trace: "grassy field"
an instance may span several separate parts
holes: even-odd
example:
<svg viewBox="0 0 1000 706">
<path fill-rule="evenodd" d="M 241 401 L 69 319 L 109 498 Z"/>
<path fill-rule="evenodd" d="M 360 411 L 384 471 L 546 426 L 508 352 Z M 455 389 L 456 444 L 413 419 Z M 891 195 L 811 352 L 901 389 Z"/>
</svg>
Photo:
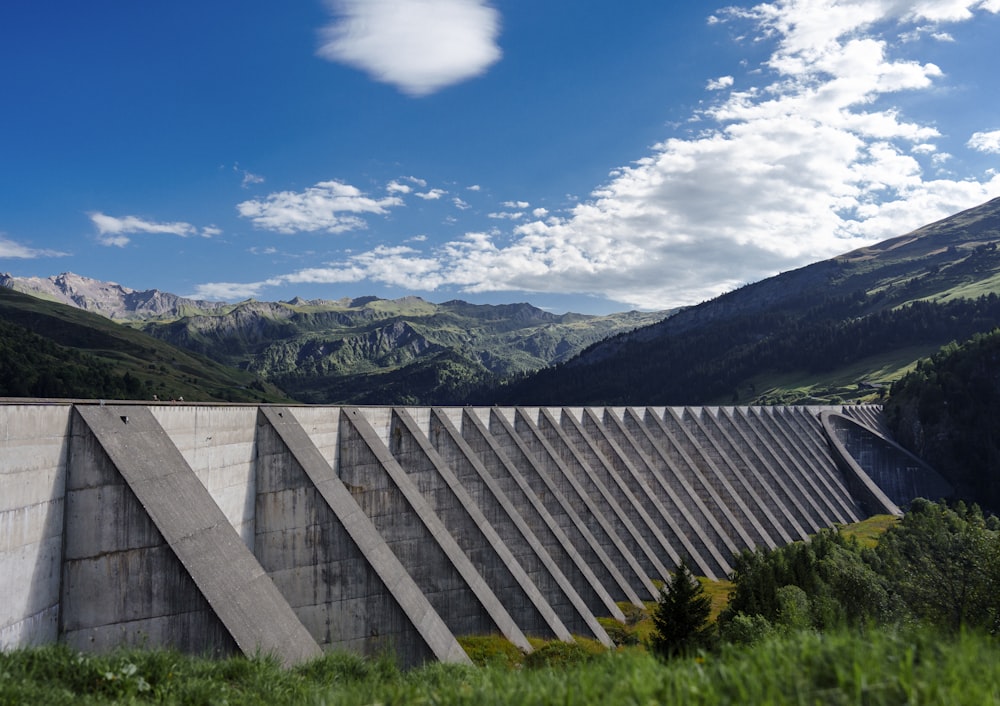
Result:
<svg viewBox="0 0 1000 706">
<path fill-rule="evenodd" d="M 581 639 L 569 644 L 530 638 L 535 651 L 527 656 L 500 636 L 463 637 L 459 640 L 476 667 L 433 664 L 402 673 L 388 660 L 365 660 L 348 654 L 331 654 L 297 669 L 284 670 L 267 658 L 202 659 L 167 651 L 122 651 L 107 655 L 80 655 L 60 645 L 0 653 L 0 704 L 110 704 L 114 703 L 215 704 L 323 704 L 336 705 L 367 704 L 656 704 L 1000 704 L 1000 643 L 993 637 L 970 634 L 943 636 L 917 631 L 876 630 L 822 634 L 810 631 L 773 636 L 751 647 L 724 646 L 719 652 L 660 662 L 645 649 L 652 629 L 652 601 L 642 610 L 628 603 L 619 604 L 628 619 L 624 626 L 611 619 L 600 619 L 620 646 L 610 652 L 594 640 Z M 870 547 L 899 518 L 883 515 L 840 527 L 841 532 Z M 712 603 L 712 621 L 727 602 L 731 582 L 700 579 Z"/>
<path fill-rule="evenodd" d="M 105 704 L 118 703 L 211 704 L 325 704 L 329 705 L 394 704 L 584 704 L 991 704 L 1000 703 L 1000 644 L 992 637 L 968 634 L 947 637 L 921 632 L 900 633 L 888 630 L 859 633 L 818 634 L 810 631 L 769 639 L 750 648 L 723 648 L 719 653 L 683 658 L 664 663 L 641 651 L 621 651 L 592 655 L 581 649 L 574 658 L 557 664 L 474 667 L 434 664 L 402 673 L 386 660 L 367 661 L 343 654 L 333 654 L 287 672 L 268 659 L 201 660 L 169 652 L 121 652 L 106 656 L 82 656 L 60 646 L 0 653 L 0 704 Z"/>
</svg>

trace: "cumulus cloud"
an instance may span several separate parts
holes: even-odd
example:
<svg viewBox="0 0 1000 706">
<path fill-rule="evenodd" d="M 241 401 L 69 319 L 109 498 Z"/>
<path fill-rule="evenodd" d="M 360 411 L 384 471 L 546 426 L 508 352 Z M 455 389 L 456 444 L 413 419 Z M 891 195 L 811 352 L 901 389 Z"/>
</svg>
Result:
<svg viewBox="0 0 1000 706">
<path fill-rule="evenodd" d="M 1000 130 L 985 132 L 977 132 L 973 134 L 967 144 L 970 148 L 982 152 L 1000 154 Z"/>
<path fill-rule="evenodd" d="M 0 258 L 21 259 L 34 259 L 44 257 L 62 257 L 67 255 L 67 253 L 49 249 L 38 249 L 27 246 L 12 240 L 0 233 Z"/>
<path fill-rule="evenodd" d="M 250 200 L 237 204 L 237 210 L 240 216 L 250 219 L 256 227 L 285 234 L 322 231 L 336 233 L 365 228 L 367 223 L 358 214 L 386 215 L 389 208 L 403 205 L 403 201 L 397 196 L 387 196 L 380 199 L 373 199 L 354 186 L 336 180 L 320 182 L 300 192 L 286 191 L 272 193 L 262 200 Z"/>
<path fill-rule="evenodd" d="M 915 146 L 932 144 L 939 136 L 936 127 L 909 120 L 890 104 L 894 93 L 929 89 L 944 77 L 940 66 L 891 55 L 891 41 L 873 31 L 876 25 L 902 32 L 912 25 L 967 20 L 979 2 L 848 2 L 791 0 L 720 12 L 724 22 L 750 24 L 749 40 L 771 42 L 772 50 L 755 87 L 730 93 L 696 116 L 704 129 L 694 137 L 666 139 L 644 157 L 618 170 L 565 218 L 523 223 L 514 228 L 512 243 L 485 235 L 452 244 L 445 262 L 453 281 L 471 291 L 506 290 L 590 292 L 636 306 L 658 308 L 702 301 L 741 284 L 899 234 L 1000 194 L 1000 178 L 955 181 L 929 178 L 908 151 Z"/>
<path fill-rule="evenodd" d="M 183 222 L 157 222 L 131 215 L 119 217 L 107 215 L 101 212 L 90 212 L 88 216 L 97 229 L 99 242 L 108 246 L 125 247 L 131 240 L 130 235 L 141 234 L 166 234 L 187 237 L 195 236 L 212 237 L 221 233 L 221 229 L 214 226 L 199 228 L 189 223 Z"/>
<path fill-rule="evenodd" d="M 280 284 L 282 280 L 274 279 L 251 283 L 233 283 L 223 282 L 202 284 L 197 286 L 193 293 L 187 295 L 188 298 L 209 301 L 239 301 L 259 297 L 261 292 L 267 288 Z"/>
<path fill-rule="evenodd" d="M 722 90 L 733 86 L 734 82 L 734 77 L 729 75 L 709 80 L 706 85 L 706 90 L 713 91 Z"/>
<path fill-rule="evenodd" d="M 425 192 L 418 192 L 414 195 L 424 200 L 438 200 L 448 193 L 447 191 L 437 188 L 433 188 Z"/>
<path fill-rule="evenodd" d="M 428 291 L 445 285 L 469 292 L 520 291 L 593 294 L 641 308 L 666 308 L 703 301 L 742 284 L 900 234 L 1000 195 L 1000 173 L 940 179 L 926 173 L 921 160 L 930 155 L 932 166 L 950 156 L 938 151 L 939 132 L 935 125 L 914 120 L 892 104 L 897 94 L 935 89 L 948 79 L 940 66 L 896 51 L 919 51 L 920 45 L 898 43 L 908 31 L 943 32 L 942 24 L 968 21 L 978 12 L 1000 12 L 1000 0 L 923 0 L 919 4 L 888 0 L 779 0 L 719 11 L 709 23 L 719 27 L 733 24 L 742 40 L 766 51 L 766 60 L 740 80 L 755 83 L 739 90 L 719 85 L 711 101 L 692 117 L 699 132 L 668 137 L 633 162 L 613 171 L 606 182 L 559 217 L 537 212 L 527 221 L 521 208 L 489 213 L 490 218 L 515 221 L 508 232 L 474 232 L 425 252 L 410 248 L 378 248 L 324 268 L 283 276 L 282 281 L 375 281 Z M 1000 150 L 1000 132 L 976 132 L 967 146 L 986 153 Z"/>
<path fill-rule="evenodd" d="M 484 0 L 327 0 L 335 20 L 322 30 L 319 56 L 360 69 L 376 80 L 393 85 L 403 92 L 413 96 L 423 96 L 482 74 L 502 56 L 497 41 L 500 29 L 500 14 Z"/>
</svg>

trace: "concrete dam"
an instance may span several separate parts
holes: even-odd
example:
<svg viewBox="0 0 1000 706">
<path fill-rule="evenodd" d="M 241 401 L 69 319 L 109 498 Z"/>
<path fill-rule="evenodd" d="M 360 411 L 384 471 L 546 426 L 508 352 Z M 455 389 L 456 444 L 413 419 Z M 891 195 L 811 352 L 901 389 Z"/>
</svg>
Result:
<svg viewBox="0 0 1000 706">
<path fill-rule="evenodd" d="M 733 555 L 746 548 L 783 546 L 824 528 L 881 513 L 895 513 L 913 497 L 946 497 L 951 490 L 939 476 L 890 440 L 879 407 L 416 408 L 12 401 L 0 402 L 0 650 L 63 641 L 76 649 L 101 651 L 123 645 L 168 646 L 195 653 L 272 652 L 289 666 L 334 648 L 368 655 L 389 651 L 405 667 L 430 660 L 469 661 L 456 637 L 497 633 L 529 652 L 528 635 L 566 640 L 577 634 L 612 644 L 597 616 L 625 619 L 620 603 L 643 604 L 682 559 L 708 578 L 728 575 Z"/>
</svg>

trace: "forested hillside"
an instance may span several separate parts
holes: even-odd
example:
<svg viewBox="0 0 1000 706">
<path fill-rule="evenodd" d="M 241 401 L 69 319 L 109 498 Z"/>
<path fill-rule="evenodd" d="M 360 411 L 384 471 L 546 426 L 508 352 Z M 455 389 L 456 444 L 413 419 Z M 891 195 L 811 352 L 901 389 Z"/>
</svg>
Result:
<svg viewBox="0 0 1000 706">
<path fill-rule="evenodd" d="M 97 315 L 0 287 L 0 397 L 42 397 L 96 399 L 185 399 L 191 401 L 290 401 L 281 391 L 246 372 L 228 368 L 208 359 L 174 347 Z"/>
<path fill-rule="evenodd" d="M 897 440 L 936 468 L 955 486 L 962 497 L 970 498 L 995 511 L 1000 510 L 1000 331 L 995 330 L 990 333 L 977 335 L 960 345 L 952 343 L 929 359 L 920 362 L 915 370 L 893 385 L 886 407 L 888 422 Z"/>
<path fill-rule="evenodd" d="M 0 320 L 0 397 L 100 398 L 129 399 L 146 397 L 148 393 L 140 379 L 118 369 L 109 363 L 71 348 L 59 345 L 23 327 Z"/>
<path fill-rule="evenodd" d="M 949 341 L 962 340 L 1000 325 L 1000 198 L 900 237 L 761 281 L 680 312 L 658 324 L 600 342 L 566 363 L 472 396 L 469 401 L 515 404 L 712 404 L 835 403 L 843 401 L 877 401 L 889 384 Z"/>
<path fill-rule="evenodd" d="M 783 377 L 819 381 L 865 361 L 891 361 L 900 369 L 952 340 L 960 340 L 1000 325 L 1000 298 L 994 293 L 973 300 L 959 299 L 941 303 L 919 301 L 866 314 L 871 305 L 864 297 L 832 298 L 801 313 L 770 310 L 686 331 L 683 335 L 647 340 L 631 339 L 620 344 L 614 354 L 586 365 L 570 363 L 534 376 L 495 392 L 499 401 L 537 404 L 576 403 L 683 405 L 688 404 L 837 402 L 858 394 L 879 399 L 880 380 L 863 367 L 842 389 L 833 389 L 834 394 L 824 399 L 792 389 L 777 391 L 775 381 Z"/>
</svg>

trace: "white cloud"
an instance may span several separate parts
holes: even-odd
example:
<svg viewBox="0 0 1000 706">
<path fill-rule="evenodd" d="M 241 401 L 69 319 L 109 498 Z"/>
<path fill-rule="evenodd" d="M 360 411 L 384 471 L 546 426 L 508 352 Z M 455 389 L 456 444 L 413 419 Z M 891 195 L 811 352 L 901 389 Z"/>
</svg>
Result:
<svg viewBox="0 0 1000 706">
<path fill-rule="evenodd" d="M 941 23 L 967 21 L 977 9 L 1000 13 L 1000 1 L 952 0 L 779 0 L 718 12 L 715 24 L 734 23 L 747 41 L 770 52 L 761 70 L 749 70 L 756 84 L 740 91 L 723 89 L 696 116 L 699 133 L 665 139 L 636 161 L 613 171 L 607 181 L 560 218 L 536 212 L 506 232 L 471 233 L 426 252 L 408 248 L 376 248 L 336 264 L 283 277 L 282 281 L 376 281 L 426 291 L 447 285 L 469 292 L 520 291 L 593 294 L 642 308 L 666 308 L 703 301 L 739 285 L 897 235 L 1000 195 L 1000 173 L 943 178 L 924 172 L 928 154 L 933 168 L 950 156 L 939 151 L 937 126 L 913 120 L 892 104 L 896 94 L 933 90 L 948 79 L 940 66 L 908 56 L 895 56 L 898 38 L 915 26 L 939 32 Z M 1000 150 L 1000 133 L 977 132 L 967 147 L 986 152 Z M 493 219 L 516 220 L 524 216 L 520 208 L 487 214 Z M 906 44 L 906 51 L 918 51 L 920 44 Z"/>
<path fill-rule="evenodd" d="M 259 282 L 249 283 L 230 283 L 226 282 L 199 284 L 193 293 L 187 296 L 187 298 L 210 301 L 236 301 L 259 297 L 261 292 L 266 288 L 281 284 L 280 280 L 272 279 Z"/>
<path fill-rule="evenodd" d="M 523 201 L 507 201 L 502 203 L 505 208 L 514 209 L 526 209 L 531 205 L 527 202 Z"/>
<path fill-rule="evenodd" d="M 438 188 L 434 188 L 426 192 L 418 192 L 414 195 L 424 200 L 438 200 L 449 192 Z"/>
<path fill-rule="evenodd" d="M 372 199 L 355 187 L 338 181 L 325 181 L 308 188 L 301 192 L 283 191 L 270 194 L 263 200 L 249 200 L 236 205 L 239 215 L 249 219 L 259 228 L 284 233 L 324 231 L 330 233 L 337 233 L 364 228 L 367 223 L 356 214 L 385 215 L 391 207 L 404 205 L 398 196 L 388 196 L 381 199 Z"/>
<path fill-rule="evenodd" d="M 477 184 L 475 185 L 471 185 L 467 187 L 466 186 L 467 190 L 477 192 L 481 191 L 481 186 Z"/>
<path fill-rule="evenodd" d="M 453 244 L 442 263 L 453 282 L 471 291 L 512 290 L 595 293 L 636 306 L 659 308 L 702 301 L 738 285 L 899 234 L 1000 194 L 1000 179 L 956 181 L 928 178 L 908 152 L 915 145 L 931 145 L 939 135 L 935 126 L 910 121 L 890 105 L 894 93 L 929 89 L 944 76 L 938 65 L 891 57 L 889 42 L 869 32 L 875 24 L 966 20 L 973 2 L 834 2 L 830 0 L 790 0 L 725 11 L 726 22 L 752 22 L 754 40 L 773 42 L 773 49 L 756 88 L 731 93 L 699 115 L 705 130 L 693 138 L 665 140 L 633 165 L 619 169 L 564 219 L 538 220 L 516 226 L 510 243 L 485 235 Z"/>
<path fill-rule="evenodd" d="M 62 257 L 68 255 L 66 253 L 49 249 L 36 249 L 16 242 L 0 234 L 0 258 L 19 259 L 35 259 L 43 257 Z"/>
<path fill-rule="evenodd" d="M 432 290 L 444 284 L 439 262 L 434 258 L 420 256 L 419 251 L 407 246 L 378 246 L 374 250 L 354 255 L 342 262 L 328 263 L 325 267 L 307 268 L 281 277 L 282 282 L 289 283 L 330 284 L 356 282 L 367 279 L 412 290 Z"/>
<path fill-rule="evenodd" d="M 468 210 L 472 206 L 458 197 L 454 197 L 452 201 L 455 207 L 461 210 Z"/>
<path fill-rule="evenodd" d="M 733 86 L 734 82 L 734 76 L 723 76 L 716 79 L 710 79 L 706 85 L 706 90 L 713 91 L 722 90 Z"/>
<path fill-rule="evenodd" d="M 241 176 L 241 187 L 245 189 L 252 185 L 263 183 L 265 181 L 263 177 L 241 168 L 238 164 L 233 164 L 233 171 Z"/>
<path fill-rule="evenodd" d="M 401 183 L 397 181 L 391 181 L 386 188 L 387 192 L 392 193 L 397 193 L 408 194 L 412 192 L 412 187 L 408 185 Z"/>
<path fill-rule="evenodd" d="M 982 152 L 1000 154 L 1000 130 L 985 132 L 977 132 L 972 135 L 967 144 L 969 148 Z"/>
<path fill-rule="evenodd" d="M 328 0 L 328 4 L 336 20 L 321 31 L 321 44 L 318 53 L 321 57 L 361 69 L 378 81 L 393 85 L 408 95 L 423 96 L 482 74 L 502 56 L 496 41 L 500 30 L 500 14 L 484 0 Z"/>
<path fill-rule="evenodd" d="M 135 216 L 114 217 L 100 212 L 90 212 L 88 216 L 97 229 L 99 242 L 108 246 L 125 247 L 131 240 L 128 236 L 141 233 L 154 234 L 168 234 L 183 237 L 197 236 L 212 237 L 221 233 L 221 229 L 211 226 L 200 229 L 192 224 L 184 222 L 157 222 L 148 220 Z"/>
</svg>

